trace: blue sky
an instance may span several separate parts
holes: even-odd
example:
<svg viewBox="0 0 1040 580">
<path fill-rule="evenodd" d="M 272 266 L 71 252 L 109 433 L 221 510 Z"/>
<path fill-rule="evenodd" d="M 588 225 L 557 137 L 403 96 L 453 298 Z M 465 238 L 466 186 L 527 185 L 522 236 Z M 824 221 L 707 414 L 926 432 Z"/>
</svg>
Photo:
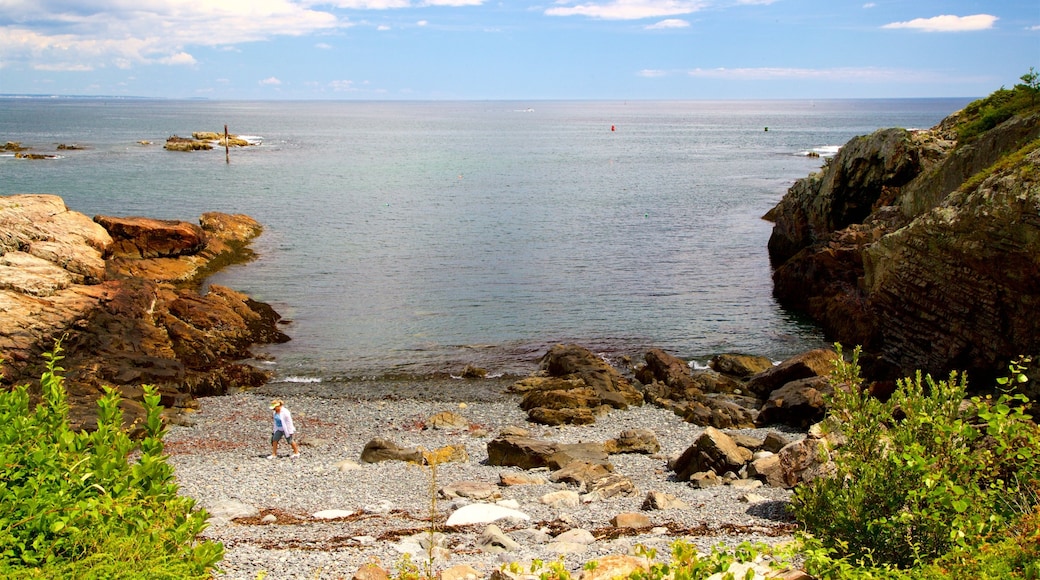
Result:
<svg viewBox="0 0 1040 580">
<path fill-rule="evenodd" d="M 831 0 L 561 0 L 539 3 L 473 0 L 0 0 L 0 93 L 232 99 L 618 99 L 977 97 L 1016 83 L 1032 66 L 1040 70 L 1040 0 L 880 0 L 852 2 Z"/>
</svg>

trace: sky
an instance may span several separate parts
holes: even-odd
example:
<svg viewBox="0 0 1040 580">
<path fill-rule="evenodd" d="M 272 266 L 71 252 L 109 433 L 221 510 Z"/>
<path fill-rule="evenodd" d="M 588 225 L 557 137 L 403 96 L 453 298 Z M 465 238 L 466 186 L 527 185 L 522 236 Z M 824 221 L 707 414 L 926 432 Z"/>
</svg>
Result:
<svg viewBox="0 0 1040 580">
<path fill-rule="evenodd" d="M 551 0 L 540 2 L 477 0 L 0 0 L 0 94 L 91 95 L 225 99 L 441 100 L 861 98 L 978 97 L 1015 84 L 1033 67 L 1040 71 L 1040 0 L 616 0 Z"/>
</svg>

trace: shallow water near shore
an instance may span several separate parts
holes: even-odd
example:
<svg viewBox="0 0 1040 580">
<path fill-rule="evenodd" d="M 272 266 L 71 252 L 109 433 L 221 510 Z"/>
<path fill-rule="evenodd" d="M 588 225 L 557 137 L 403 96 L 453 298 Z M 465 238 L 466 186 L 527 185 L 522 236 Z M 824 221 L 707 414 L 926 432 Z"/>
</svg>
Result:
<svg viewBox="0 0 1040 580">
<path fill-rule="evenodd" d="M 251 214 L 266 230 L 253 244 L 258 260 L 224 270 L 210 280 L 269 303 L 286 318 L 290 343 L 257 349 L 285 390 L 361 391 L 394 377 L 425 377 L 431 390 L 461 388 L 449 378 L 471 363 L 500 376 L 527 375 L 551 344 L 576 341 L 620 364 L 654 346 L 702 364 L 717 352 L 747 352 L 781 359 L 825 343 L 817 328 L 774 303 L 766 245 L 772 225 L 760 219 L 795 180 L 809 174 L 849 138 L 884 127 L 928 128 L 967 103 L 968 99 L 694 102 L 238 102 L 89 99 L 0 99 L 0 141 L 19 141 L 44 154 L 61 143 L 85 147 L 61 152 L 60 159 L 32 161 L 0 156 L 0 193 L 55 193 L 73 210 L 87 214 L 134 215 L 193 221 L 206 211 Z M 226 122 L 231 132 L 254 137 L 263 145 L 233 151 L 228 165 L 222 151 L 175 153 L 161 149 L 166 136 L 221 130 Z"/>
</svg>

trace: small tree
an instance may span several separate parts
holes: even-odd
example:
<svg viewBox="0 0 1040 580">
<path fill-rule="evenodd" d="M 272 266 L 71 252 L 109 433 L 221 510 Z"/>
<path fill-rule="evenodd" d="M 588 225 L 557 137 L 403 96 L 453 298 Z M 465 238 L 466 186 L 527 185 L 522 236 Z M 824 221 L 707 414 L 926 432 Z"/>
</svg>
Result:
<svg viewBox="0 0 1040 580">
<path fill-rule="evenodd" d="M 1020 78 L 1025 86 L 1034 91 L 1040 91 L 1040 74 L 1032 67 L 1030 67 L 1029 72 L 1021 76 Z"/>
</svg>

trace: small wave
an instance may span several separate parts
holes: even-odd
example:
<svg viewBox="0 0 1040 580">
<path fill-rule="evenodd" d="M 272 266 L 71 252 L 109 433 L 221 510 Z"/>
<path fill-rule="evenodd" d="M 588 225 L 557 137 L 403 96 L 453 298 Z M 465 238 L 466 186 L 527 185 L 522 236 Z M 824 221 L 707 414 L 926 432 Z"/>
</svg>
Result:
<svg viewBox="0 0 1040 580">
<path fill-rule="evenodd" d="M 803 150 L 798 153 L 799 156 L 812 157 L 820 157 L 827 158 L 835 156 L 837 154 L 841 147 L 840 145 L 826 145 L 815 147 L 809 150 Z"/>
<path fill-rule="evenodd" d="M 506 375 L 503 373 L 489 373 L 482 378 L 487 379 L 496 379 L 504 377 Z M 457 380 L 471 380 L 469 378 L 449 373 L 449 378 Z"/>
<path fill-rule="evenodd" d="M 706 364 L 703 364 L 696 360 L 692 360 L 688 362 L 688 366 L 694 370 L 706 370 L 710 369 L 710 365 Z"/>
<path fill-rule="evenodd" d="M 263 137 L 256 135 L 238 135 L 239 138 L 245 140 L 253 145 L 258 145 L 263 143 Z"/>
<path fill-rule="evenodd" d="M 293 383 L 318 383 L 322 382 L 322 378 L 316 377 L 287 376 L 278 379 L 272 382 Z"/>
</svg>

